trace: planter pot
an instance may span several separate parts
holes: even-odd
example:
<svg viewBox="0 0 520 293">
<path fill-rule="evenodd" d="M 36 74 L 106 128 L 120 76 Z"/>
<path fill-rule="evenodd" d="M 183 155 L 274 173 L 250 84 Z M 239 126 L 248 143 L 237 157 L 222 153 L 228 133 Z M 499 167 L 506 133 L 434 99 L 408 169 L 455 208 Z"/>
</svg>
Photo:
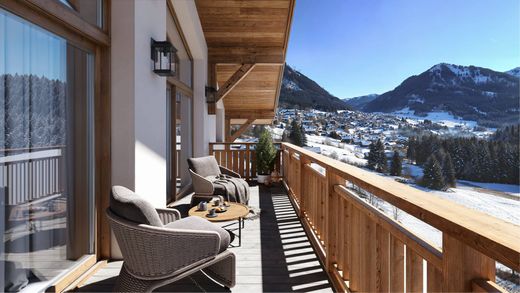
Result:
<svg viewBox="0 0 520 293">
<path fill-rule="evenodd" d="M 257 177 L 257 181 L 259 184 L 263 184 L 267 185 L 270 184 L 271 180 L 271 175 L 266 175 L 258 174 Z"/>
</svg>

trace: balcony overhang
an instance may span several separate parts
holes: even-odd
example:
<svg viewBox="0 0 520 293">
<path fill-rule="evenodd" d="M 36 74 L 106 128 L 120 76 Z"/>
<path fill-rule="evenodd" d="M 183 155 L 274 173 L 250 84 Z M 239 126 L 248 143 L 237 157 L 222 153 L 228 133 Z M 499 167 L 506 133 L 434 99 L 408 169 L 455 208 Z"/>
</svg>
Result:
<svg viewBox="0 0 520 293">
<path fill-rule="evenodd" d="M 254 0 L 243 1 L 239 0 L 230 1 L 226 0 L 195 0 L 208 48 L 209 76 L 209 84 L 218 89 L 216 100 L 222 100 L 226 113 L 226 119 L 230 119 L 232 124 L 241 124 L 250 119 L 254 119 L 254 124 L 270 124 L 277 108 L 290 30 L 295 0 L 264 1 Z M 246 117 L 234 117 L 239 111 L 254 115 Z M 266 117 L 266 112 L 273 113 Z"/>
</svg>

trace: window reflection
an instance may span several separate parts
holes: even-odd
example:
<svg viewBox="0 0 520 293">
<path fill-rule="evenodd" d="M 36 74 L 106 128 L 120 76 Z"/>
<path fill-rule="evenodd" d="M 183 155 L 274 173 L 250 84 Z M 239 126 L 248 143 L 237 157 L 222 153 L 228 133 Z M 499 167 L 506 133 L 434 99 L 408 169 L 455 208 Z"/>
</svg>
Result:
<svg viewBox="0 0 520 293">
<path fill-rule="evenodd" d="M 185 46 L 180 34 L 179 30 L 175 24 L 172 17 L 168 17 L 167 25 L 167 34 L 169 40 L 177 50 L 176 55 L 177 60 L 178 64 L 178 72 L 175 77 L 189 87 L 193 86 L 192 85 L 192 61 Z"/>
<path fill-rule="evenodd" d="M 88 53 L 69 44 L 65 40 L 0 9 L 0 216 L 2 220 L 0 227 L 4 239 L 0 247 L 0 286 L 5 291 L 19 291 L 31 284 L 31 292 L 50 286 L 51 280 L 71 267 L 82 256 L 93 253 L 93 191 L 92 128 L 93 106 L 93 56 Z"/>
</svg>

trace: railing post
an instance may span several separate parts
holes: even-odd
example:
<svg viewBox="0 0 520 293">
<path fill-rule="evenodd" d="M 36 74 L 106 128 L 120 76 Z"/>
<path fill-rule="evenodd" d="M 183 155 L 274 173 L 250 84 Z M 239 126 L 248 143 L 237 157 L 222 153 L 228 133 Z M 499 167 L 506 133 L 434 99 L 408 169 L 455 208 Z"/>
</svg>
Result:
<svg viewBox="0 0 520 293">
<path fill-rule="evenodd" d="M 304 177 L 305 169 L 305 165 L 310 164 L 311 162 L 308 158 L 301 154 L 300 155 L 300 178 L 298 179 L 300 196 L 300 218 L 303 220 L 305 217 L 305 201 L 304 190 L 308 190 L 306 185 L 308 181 L 309 180 L 305 180 L 305 175 Z"/>
<path fill-rule="evenodd" d="M 245 165 L 246 179 L 248 181 L 250 181 L 252 176 L 251 175 L 251 159 L 250 144 L 246 144 L 246 150 L 245 157 L 246 163 L 245 161 L 246 167 Z"/>
<path fill-rule="evenodd" d="M 326 210 L 328 214 L 325 231 L 326 239 L 326 268 L 330 276 L 334 276 L 334 273 L 337 256 L 338 237 L 337 232 L 337 221 L 339 205 L 339 198 L 335 192 L 334 187 L 336 185 L 344 185 L 345 180 L 336 174 L 333 169 L 327 166 L 326 170 L 327 188 L 326 187 L 327 193 L 323 195 L 326 199 L 325 204 Z M 339 284 L 335 284 L 334 288 L 340 288 L 344 286 Z M 338 283 L 339 281 L 332 277 L 332 282 Z"/>
<path fill-rule="evenodd" d="M 495 281 L 495 261 L 447 234 L 443 233 L 443 289 L 444 292 L 467 292 L 472 290 L 472 280 L 477 279 L 482 279 Z"/>
</svg>

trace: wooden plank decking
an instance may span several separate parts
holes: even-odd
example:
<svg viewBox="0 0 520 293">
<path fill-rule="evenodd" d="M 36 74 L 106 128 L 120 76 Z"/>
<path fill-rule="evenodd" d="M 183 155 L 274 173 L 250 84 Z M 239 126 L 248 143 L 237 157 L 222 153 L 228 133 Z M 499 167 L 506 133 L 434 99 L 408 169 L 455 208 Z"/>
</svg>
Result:
<svg viewBox="0 0 520 293">
<path fill-rule="evenodd" d="M 231 248 L 237 256 L 237 285 L 230 291 L 237 292 L 272 292 L 315 291 L 332 292 L 328 278 L 309 241 L 285 191 L 281 185 L 274 185 L 270 188 L 262 187 L 252 187 L 250 206 L 259 207 L 262 211 L 259 218 L 245 221 L 245 227 L 243 231 L 242 246 Z M 97 272 L 76 290 L 80 292 L 104 292 L 111 291 L 122 262 L 116 261 L 110 263 L 102 269 Z M 160 289 L 160 291 L 217 292 L 226 292 L 224 288 L 216 284 L 200 273 Z M 185 209 L 184 201 L 180 203 L 179 209 Z"/>
</svg>

